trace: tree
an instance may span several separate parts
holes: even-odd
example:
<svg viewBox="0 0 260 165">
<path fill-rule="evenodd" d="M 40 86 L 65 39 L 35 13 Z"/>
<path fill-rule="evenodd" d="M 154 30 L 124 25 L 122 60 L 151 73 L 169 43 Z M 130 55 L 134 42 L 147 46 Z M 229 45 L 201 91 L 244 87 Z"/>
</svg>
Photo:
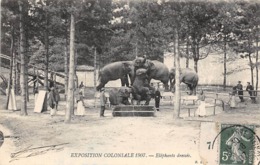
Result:
<svg viewBox="0 0 260 165">
<path fill-rule="evenodd" d="M 223 52 L 223 86 L 224 90 L 226 89 L 227 75 L 227 52 L 230 44 L 228 43 L 232 43 L 237 37 L 234 32 L 236 28 L 235 24 L 236 16 L 236 12 L 237 8 L 236 4 L 232 3 L 220 3 L 216 5 L 218 11 L 218 15 L 215 18 L 213 33 L 215 29 L 215 37 L 213 34 L 213 39 L 212 43 L 217 45 L 217 48 L 219 48 L 224 51 Z"/>
<path fill-rule="evenodd" d="M 44 80 L 44 86 L 46 91 L 50 90 L 49 89 L 48 80 L 48 71 L 49 55 L 49 34 L 48 34 L 49 29 L 48 25 L 49 27 L 49 15 L 48 10 L 47 10 L 49 5 L 49 1 L 47 0 L 44 2 L 46 3 L 45 10 L 45 27 L 44 32 L 45 54 L 45 58 L 44 65 L 45 63 L 44 71 L 45 75 Z M 47 108 L 47 103 L 46 101 L 45 103 L 46 105 L 43 107 Z"/>
<path fill-rule="evenodd" d="M 236 20 L 237 27 L 238 27 L 235 32 L 238 36 L 239 36 L 238 41 L 233 43 L 232 47 L 235 52 L 239 53 L 241 58 L 243 58 L 247 57 L 249 61 L 249 64 L 251 76 L 251 83 L 254 87 L 254 68 L 256 68 L 256 63 L 254 63 L 253 59 L 255 56 L 258 49 L 259 49 L 257 44 L 255 44 L 256 38 L 258 35 L 259 18 L 260 14 L 259 7 L 259 3 L 252 3 L 238 2 L 239 10 L 237 10 L 237 15 L 239 19 Z"/>
<path fill-rule="evenodd" d="M 75 64 L 74 60 L 75 60 L 75 25 L 74 15 L 75 14 L 71 13 L 71 17 L 70 34 L 70 58 L 69 73 L 68 90 L 68 95 L 66 111 L 65 118 L 65 122 L 69 123 L 71 119 L 71 116 L 74 111 L 74 84 Z"/>
<path fill-rule="evenodd" d="M 25 49 L 26 51 L 25 44 L 25 39 L 24 22 L 24 14 L 27 12 L 23 9 L 25 9 L 25 2 L 24 0 L 20 0 L 18 1 L 19 7 L 19 11 L 20 11 L 19 15 L 20 27 L 20 49 L 21 67 L 21 82 L 20 80 L 21 86 L 21 112 L 20 114 L 24 116 L 25 115 L 26 117 L 27 113 L 27 101 L 26 92 L 27 94 L 26 87 L 28 85 L 26 81 L 26 74 L 25 76 L 26 70 L 26 63 L 25 65 L 26 59 L 26 54 Z"/>
<path fill-rule="evenodd" d="M 214 19 L 218 13 L 211 2 L 193 2 L 191 1 L 186 3 L 182 9 L 183 18 L 184 24 L 183 22 L 184 27 L 189 27 L 181 34 L 186 34 L 186 39 L 188 39 L 191 47 L 192 57 L 194 61 L 194 69 L 197 73 L 198 71 L 198 61 L 206 58 L 208 55 L 210 51 L 210 45 L 209 38 L 211 38 L 213 17 Z M 204 52 L 201 50 L 205 50 Z"/>
<path fill-rule="evenodd" d="M 14 72 L 13 73 L 14 64 L 15 50 L 14 52 L 15 47 L 14 49 L 15 37 L 15 26 L 14 28 L 15 16 L 13 15 L 11 15 L 11 40 L 10 53 L 11 57 L 10 64 L 10 74 L 7 89 L 7 94 L 6 109 L 8 109 L 9 100 L 11 89 L 12 88 L 14 87 L 14 82 L 15 84 L 14 80 L 12 83 L 13 76 Z"/>
<path fill-rule="evenodd" d="M 179 42 L 178 31 L 176 27 L 175 34 L 175 48 L 176 52 L 175 57 L 176 55 L 175 60 L 175 68 L 176 66 L 175 73 L 175 94 L 174 111 L 174 118 L 179 118 L 180 112 L 180 103 L 181 99 L 180 86 L 180 65 L 179 48 Z"/>
</svg>

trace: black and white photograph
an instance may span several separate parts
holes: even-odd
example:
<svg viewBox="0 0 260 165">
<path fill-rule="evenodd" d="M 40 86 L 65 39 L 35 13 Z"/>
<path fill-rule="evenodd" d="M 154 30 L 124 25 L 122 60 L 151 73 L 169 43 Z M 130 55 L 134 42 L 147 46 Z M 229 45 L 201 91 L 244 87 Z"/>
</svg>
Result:
<svg viewBox="0 0 260 165">
<path fill-rule="evenodd" d="M 1 0 L 1 14 L 0 83 L 0 165 L 174 165 L 260 165 L 260 92 L 259 73 L 260 63 L 259 59 L 260 47 L 260 0 Z"/>
</svg>

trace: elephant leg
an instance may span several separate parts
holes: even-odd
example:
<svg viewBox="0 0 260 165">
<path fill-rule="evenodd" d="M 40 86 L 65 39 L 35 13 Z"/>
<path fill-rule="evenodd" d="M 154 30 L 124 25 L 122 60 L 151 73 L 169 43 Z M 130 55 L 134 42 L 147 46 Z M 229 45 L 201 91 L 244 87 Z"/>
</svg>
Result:
<svg viewBox="0 0 260 165">
<path fill-rule="evenodd" d="M 190 84 L 187 85 L 189 89 L 189 95 L 192 95 L 193 92 L 192 85 Z"/>
<path fill-rule="evenodd" d="M 137 95 L 137 105 L 140 105 L 141 100 L 141 96 L 139 95 Z"/>
<path fill-rule="evenodd" d="M 192 87 L 192 91 L 193 95 L 196 95 L 196 86 L 193 85 Z"/>
<path fill-rule="evenodd" d="M 125 105 L 130 105 L 130 104 L 127 97 L 123 97 L 123 99 L 122 103 Z"/>
<path fill-rule="evenodd" d="M 175 91 L 175 80 L 171 80 L 170 83 L 170 91 L 176 92 Z"/>
<path fill-rule="evenodd" d="M 198 81 L 194 81 L 196 82 L 193 84 L 194 95 L 196 95 L 197 85 L 198 85 Z"/>
<path fill-rule="evenodd" d="M 149 105 L 150 99 L 151 101 L 151 96 L 147 96 L 146 100 L 145 105 Z"/>
<path fill-rule="evenodd" d="M 164 85 L 165 91 L 169 91 L 169 89 L 168 80 L 167 82 L 163 81 L 165 82 L 162 81 Z"/>
<path fill-rule="evenodd" d="M 125 86 L 129 87 L 128 75 L 127 74 L 125 75 L 121 78 L 121 86 Z"/>
<path fill-rule="evenodd" d="M 126 83 L 125 82 L 124 78 L 121 78 L 121 85 L 122 87 L 125 86 Z"/>
</svg>

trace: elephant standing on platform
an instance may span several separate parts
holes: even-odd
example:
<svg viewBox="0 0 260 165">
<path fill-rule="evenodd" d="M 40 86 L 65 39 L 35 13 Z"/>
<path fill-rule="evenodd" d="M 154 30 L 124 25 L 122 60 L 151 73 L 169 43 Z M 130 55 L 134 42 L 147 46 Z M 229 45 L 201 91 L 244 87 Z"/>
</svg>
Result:
<svg viewBox="0 0 260 165">
<path fill-rule="evenodd" d="M 191 69 L 189 68 L 184 68 L 180 70 L 180 83 L 182 82 L 186 84 L 188 87 L 190 91 L 189 95 L 196 95 L 196 88 L 198 84 L 199 78 L 197 73 Z M 170 79 L 170 89 L 173 89 L 175 84 L 175 70 L 174 68 L 170 70 L 169 81 Z"/>
<path fill-rule="evenodd" d="M 142 68 L 146 69 L 147 71 L 147 75 L 148 83 L 150 83 L 151 79 L 159 80 L 164 84 L 165 90 L 168 90 L 169 86 L 168 84 L 169 80 L 169 70 L 167 66 L 161 62 L 160 62 L 156 60 L 147 60 L 145 56 L 143 57 L 135 57 L 137 58 L 133 61 L 134 65 L 134 67 L 135 73 L 137 69 Z"/>
<path fill-rule="evenodd" d="M 145 104 L 145 105 L 149 105 L 149 103 L 151 99 L 151 88 L 148 81 L 147 74 L 147 69 L 140 68 L 142 69 L 137 69 L 135 75 L 136 73 L 135 79 L 133 83 L 132 90 L 132 96 L 134 100 L 137 100 L 137 105 L 140 105 L 140 102 L 144 100 L 146 101 Z"/>
<path fill-rule="evenodd" d="M 106 65 L 99 71 L 98 80 L 98 84 L 96 88 L 98 91 L 103 87 L 104 87 L 106 83 L 112 80 L 123 79 L 125 75 L 130 74 L 133 72 L 133 62 L 131 61 L 120 61 L 118 62 L 114 62 Z M 131 81 L 132 82 L 133 82 L 132 78 Z"/>
</svg>

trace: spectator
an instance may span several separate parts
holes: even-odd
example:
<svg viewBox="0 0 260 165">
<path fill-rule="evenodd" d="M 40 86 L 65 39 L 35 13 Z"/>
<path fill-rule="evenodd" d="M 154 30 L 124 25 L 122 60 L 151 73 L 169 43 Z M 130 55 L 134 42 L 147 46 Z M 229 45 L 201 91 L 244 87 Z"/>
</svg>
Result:
<svg viewBox="0 0 260 165">
<path fill-rule="evenodd" d="M 160 101 L 160 100 L 162 97 L 160 92 L 158 88 L 157 88 L 155 92 L 155 97 L 154 95 L 155 99 L 155 106 L 157 111 L 159 111 Z"/>
<path fill-rule="evenodd" d="M 82 94 L 82 97 L 86 96 L 85 95 L 84 89 L 84 85 L 82 81 L 81 84 L 79 86 L 79 92 L 83 93 Z"/>
<path fill-rule="evenodd" d="M 79 88 L 83 88 L 84 87 L 83 80 L 79 86 Z"/>
<path fill-rule="evenodd" d="M 33 91 L 34 95 L 38 94 L 38 77 L 37 76 L 33 76 L 33 80 L 32 78 L 33 82 Z"/>
<path fill-rule="evenodd" d="M 100 93 L 100 107 L 101 105 L 100 109 L 101 107 L 100 112 L 100 117 L 104 117 L 105 107 L 106 101 L 105 92 L 105 88 L 101 88 Z"/>
<path fill-rule="evenodd" d="M 196 112 L 199 117 L 206 116 L 205 101 L 205 95 L 203 91 L 204 90 L 201 90 L 198 96 L 198 106 L 199 104 L 197 111 L 198 112 Z"/>
<path fill-rule="evenodd" d="M 242 101 L 240 102 L 244 102 L 243 95 L 243 87 L 240 80 L 239 82 L 238 80 L 237 89 L 239 97 L 239 99 Z"/>
<path fill-rule="evenodd" d="M 77 96 L 77 115 L 83 115 L 81 116 L 85 115 L 85 107 L 83 99 L 83 96 L 81 91 L 80 90 Z"/>
<path fill-rule="evenodd" d="M 237 88 L 235 85 L 232 89 L 231 96 L 230 105 L 231 109 L 235 108 L 236 106 L 235 96 L 237 92 Z"/>
<path fill-rule="evenodd" d="M 54 87 L 51 87 L 50 90 L 48 99 L 48 103 L 51 109 L 50 111 L 50 115 L 52 116 L 56 114 L 56 110 L 55 107 L 56 103 L 55 94 Z"/>
<path fill-rule="evenodd" d="M 252 103 L 256 103 L 256 100 L 255 95 L 253 90 L 254 90 L 252 85 L 250 85 L 250 82 L 247 82 L 246 92 L 247 90 L 249 94 L 251 99 Z"/>
<path fill-rule="evenodd" d="M 34 93 L 35 103 L 36 103 L 38 96 L 38 92 L 39 94 L 38 88 L 36 88 L 34 89 Z"/>
<path fill-rule="evenodd" d="M 51 80 L 49 84 L 49 91 L 51 91 L 51 88 L 54 88 L 54 81 Z"/>
<path fill-rule="evenodd" d="M 54 89 L 55 100 L 56 104 L 55 102 L 55 108 L 57 112 L 58 109 L 58 104 L 60 100 L 60 95 L 59 94 L 58 87 L 56 87 L 55 91 Z"/>
</svg>

